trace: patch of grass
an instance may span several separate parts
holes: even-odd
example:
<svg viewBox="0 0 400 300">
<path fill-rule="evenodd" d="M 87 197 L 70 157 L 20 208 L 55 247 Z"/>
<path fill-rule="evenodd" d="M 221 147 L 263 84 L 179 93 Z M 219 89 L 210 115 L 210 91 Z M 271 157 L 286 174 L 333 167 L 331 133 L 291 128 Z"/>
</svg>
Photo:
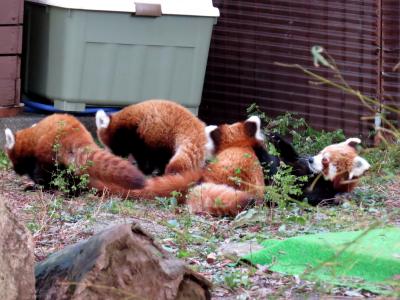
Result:
<svg viewBox="0 0 400 300">
<path fill-rule="evenodd" d="M 249 270 L 245 269 L 227 268 L 220 274 L 218 274 L 214 277 L 215 283 L 223 285 L 232 290 L 236 289 L 240 287 L 249 288 L 251 284 Z"/>
<path fill-rule="evenodd" d="M 367 160 L 371 165 L 369 172 L 371 174 L 378 174 L 381 179 L 383 175 L 383 177 L 390 178 L 399 174 L 400 172 L 400 145 L 396 144 L 391 144 L 393 145 L 388 145 L 374 148 L 366 149 L 362 154 Z"/>
<path fill-rule="evenodd" d="M 123 215 L 125 216 L 134 215 L 137 209 L 137 206 L 135 201 L 129 200 L 125 200 L 121 201 L 120 199 L 111 199 L 106 202 L 106 203 L 102 205 L 102 209 L 113 214 Z"/>
<path fill-rule="evenodd" d="M 33 221 L 28 222 L 26 223 L 26 227 L 32 232 L 30 233 L 35 233 L 40 229 L 40 225 Z"/>
<path fill-rule="evenodd" d="M 11 167 L 11 163 L 6 154 L 3 150 L 0 150 L 0 170 L 6 170 L 10 168 Z"/>
<path fill-rule="evenodd" d="M 171 210 L 175 209 L 178 205 L 178 198 L 182 196 L 183 195 L 179 192 L 175 191 L 172 191 L 170 197 L 155 197 L 155 199 L 158 205 L 165 209 Z"/>
</svg>

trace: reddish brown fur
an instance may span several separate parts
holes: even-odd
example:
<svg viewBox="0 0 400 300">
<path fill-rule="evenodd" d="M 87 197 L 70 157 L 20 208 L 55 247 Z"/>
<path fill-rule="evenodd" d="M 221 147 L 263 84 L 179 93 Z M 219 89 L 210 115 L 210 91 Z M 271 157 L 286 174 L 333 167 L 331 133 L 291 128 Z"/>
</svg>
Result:
<svg viewBox="0 0 400 300">
<path fill-rule="evenodd" d="M 245 126 L 245 122 L 228 125 L 222 125 L 215 130 L 214 134 L 217 139 L 215 159 L 204 168 L 197 171 L 186 171 L 180 174 L 157 177 L 148 179 L 146 187 L 140 190 L 123 190 L 110 186 L 106 186 L 111 193 L 134 197 L 151 199 L 155 196 L 170 196 L 171 192 L 178 191 L 182 193 L 181 202 L 186 198 L 186 202 L 192 212 L 197 213 L 207 213 L 215 216 L 228 215 L 233 216 L 248 206 L 254 200 L 263 200 L 264 184 L 264 177 L 262 168 L 252 148 L 261 142 L 254 138 L 254 133 L 249 133 Z M 201 183 L 190 189 L 195 184 L 201 181 Z"/>
<path fill-rule="evenodd" d="M 215 158 L 215 162 L 211 162 L 205 169 L 203 175 L 203 183 L 191 190 L 188 196 L 187 203 L 191 211 L 197 213 L 204 212 L 213 215 L 228 215 L 233 216 L 243 210 L 254 200 L 259 200 L 263 199 L 264 185 L 264 177 L 262 168 L 253 150 L 250 146 L 240 147 L 235 146 L 231 148 L 226 143 L 227 148 L 222 150 L 220 146 Z"/>
<path fill-rule="evenodd" d="M 187 170 L 195 169 L 203 166 L 205 161 L 205 149 L 206 139 L 204 131 L 204 123 L 202 122 L 188 110 L 179 104 L 165 100 L 150 100 L 129 106 L 111 116 L 109 127 L 98 130 L 98 136 L 103 143 L 114 151 L 110 146 L 112 138 L 121 130 L 131 129 L 135 128 L 138 136 L 148 147 L 156 149 L 159 148 L 169 148 L 174 155 L 166 166 L 165 173 L 178 173 Z M 127 136 L 127 140 L 133 137 Z"/>
<path fill-rule="evenodd" d="M 356 149 L 352 146 L 344 144 L 335 144 L 325 147 L 321 152 L 322 155 L 329 153 L 329 156 L 323 164 L 323 169 L 322 173 L 327 176 L 329 172 L 329 165 L 335 165 L 337 174 L 332 180 L 334 187 L 337 192 L 350 192 L 356 187 L 359 179 L 354 177 L 349 181 L 349 173 L 351 172 L 353 165 L 353 161 L 358 155 Z"/>
<path fill-rule="evenodd" d="M 245 122 L 239 122 L 229 125 L 225 124 L 220 126 L 211 133 L 216 145 L 216 153 L 215 160 L 209 164 L 204 171 L 203 178 L 204 184 L 196 188 L 189 194 L 188 201 L 189 208 L 195 212 L 201 212 L 202 210 L 213 215 L 235 215 L 246 207 L 251 201 L 263 199 L 264 187 L 264 174 L 260 163 L 253 149 L 253 147 L 261 143 L 255 137 L 255 132 L 250 132 Z M 214 185 L 206 184 L 213 183 Z"/>
<path fill-rule="evenodd" d="M 34 158 L 38 168 L 42 166 L 52 166 L 56 162 L 65 166 L 73 164 L 77 167 L 87 167 L 87 170 L 77 171 L 78 172 L 88 172 L 91 181 L 103 182 L 105 184 L 114 184 L 126 188 L 140 188 L 144 186 L 144 178 L 143 174 L 127 161 L 113 155 L 97 146 L 89 132 L 86 129 L 75 117 L 65 114 L 54 114 L 45 118 L 35 126 L 18 131 L 15 135 L 15 145 L 11 150 L 7 149 L 7 153 L 15 168 L 26 157 Z M 54 145 L 60 145 L 59 151 L 54 151 Z"/>
</svg>

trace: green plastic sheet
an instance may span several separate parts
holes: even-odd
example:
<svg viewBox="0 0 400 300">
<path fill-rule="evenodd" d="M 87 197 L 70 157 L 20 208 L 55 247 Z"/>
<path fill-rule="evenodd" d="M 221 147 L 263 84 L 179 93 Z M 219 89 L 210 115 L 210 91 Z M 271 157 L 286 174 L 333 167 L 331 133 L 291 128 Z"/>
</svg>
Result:
<svg viewBox="0 0 400 300">
<path fill-rule="evenodd" d="M 254 264 L 268 265 L 270 270 L 291 275 L 297 275 L 305 279 L 329 282 L 335 284 L 361 288 L 380 293 L 394 289 L 400 288 L 400 228 L 390 227 L 363 231 L 326 233 L 300 236 L 281 240 L 266 240 L 261 244 L 266 248 L 257 252 L 248 254 L 243 258 Z"/>
</svg>

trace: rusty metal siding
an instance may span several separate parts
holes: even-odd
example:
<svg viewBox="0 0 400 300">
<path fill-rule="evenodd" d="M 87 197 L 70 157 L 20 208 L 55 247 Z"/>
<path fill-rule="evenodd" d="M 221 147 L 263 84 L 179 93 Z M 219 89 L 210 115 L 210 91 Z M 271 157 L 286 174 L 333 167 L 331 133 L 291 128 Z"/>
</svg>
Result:
<svg viewBox="0 0 400 300">
<path fill-rule="evenodd" d="M 315 127 L 328 130 L 343 128 L 348 135 L 367 135 L 371 125 L 360 121 L 360 117 L 370 114 L 357 98 L 344 94 L 336 89 L 310 83 L 309 78 L 300 71 L 277 66 L 273 62 L 279 62 L 303 65 L 332 78 L 330 73 L 313 67 L 309 49 L 314 45 L 321 45 L 334 57 L 344 76 L 350 85 L 368 95 L 377 97 L 379 93 L 379 76 L 378 65 L 380 54 L 379 50 L 378 21 L 379 8 L 377 0 L 343 0 L 339 1 L 319 0 L 270 0 L 266 1 L 248 0 L 214 0 L 214 4 L 220 9 L 221 15 L 214 29 L 210 50 L 200 115 L 208 123 L 231 122 L 245 117 L 245 109 L 252 103 L 256 103 L 272 117 L 287 111 L 297 112 Z"/>
<path fill-rule="evenodd" d="M 382 2 L 382 80 L 382 89 L 383 103 L 393 106 L 400 107 L 400 1 L 396 0 L 386 0 Z M 395 118 L 399 121 L 400 117 L 398 114 Z"/>
</svg>

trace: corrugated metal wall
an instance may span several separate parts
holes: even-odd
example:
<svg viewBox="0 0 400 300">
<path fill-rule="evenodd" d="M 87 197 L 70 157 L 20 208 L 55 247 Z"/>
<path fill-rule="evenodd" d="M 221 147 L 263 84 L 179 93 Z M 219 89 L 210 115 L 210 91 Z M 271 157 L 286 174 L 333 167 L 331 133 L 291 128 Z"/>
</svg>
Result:
<svg viewBox="0 0 400 300">
<path fill-rule="evenodd" d="M 328 77 L 332 75 L 313 67 L 310 50 L 313 45 L 321 45 L 334 57 L 343 75 L 350 85 L 369 96 L 379 97 L 381 80 L 380 79 L 380 3 L 376 0 L 342 0 L 338 1 L 318 0 L 214 0 L 214 5 L 220 9 L 221 15 L 214 30 L 210 50 L 200 115 L 208 123 L 229 122 L 244 118 L 246 114 L 245 109 L 252 103 L 258 103 L 261 108 L 272 117 L 287 111 L 297 112 L 315 127 L 329 130 L 343 128 L 348 135 L 367 135 L 371 128 L 371 123 L 361 122 L 360 117 L 370 114 L 356 97 L 344 94 L 334 88 L 311 84 L 308 77 L 298 70 L 288 69 L 275 65 L 274 62 L 300 64 L 315 70 Z M 399 38 L 398 34 L 387 28 L 391 32 Z"/>
<path fill-rule="evenodd" d="M 400 101 L 400 25 L 400 0 L 384 0 L 382 3 L 382 78 L 382 89 L 383 103 L 399 107 Z M 400 116 L 397 114 L 396 116 L 392 115 L 392 119 L 400 120 Z"/>
</svg>

